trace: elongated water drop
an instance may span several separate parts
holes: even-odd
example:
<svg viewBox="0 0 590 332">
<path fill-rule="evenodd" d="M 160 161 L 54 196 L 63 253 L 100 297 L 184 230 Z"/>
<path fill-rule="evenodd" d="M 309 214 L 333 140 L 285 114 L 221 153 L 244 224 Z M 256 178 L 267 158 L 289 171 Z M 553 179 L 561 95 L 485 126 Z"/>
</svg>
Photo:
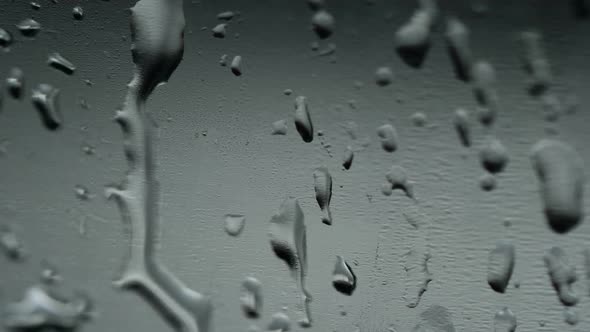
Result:
<svg viewBox="0 0 590 332">
<path fill-rule="evenodd" d="M 471 71 L 473 87 L 473 92 L 476 100 L 480 108 L 480 121 L 483 125 L 490 126 L 495 122 L 498 106 L 498 97 L 496 89 L 496 74 L 495 69 L 488 61 L 480 60 L 473 64 Z"/>
<path fill-rule="evenodd" d="M 494 332 L 515 332 L 517 325 L 517 320 L 514 314 L 509 308 L 505 307 L 497 312 L 494 317 Z"/>
<path fill-rule="evenodd" d="M 232 11 L 225 11 L 223 12 L 222 12 L 217 15 L 217 19 L 227 21 L 231 20 L 235 15 L 236 14 Z"/>
<path fill-rule="evenodd" d="M 12 34 L 8 31 L 2 28 L 0 28 L 0 47 L 4 48 L 8 48 L 13 42 L 14 40 Z"/>
<path fill-rule="evenodd" d="M 310 115 L 307 102 L 307 98 L 304 96 L 298 96 L 295 100 L 295 108 L 294 119 L 296 128 L 304 142 L 308 143 L 313 140 L 313 126 Z"/>
<path fill-rule="evenodd" d="M 322 222 L 327 225 L 332 225 L 332 220 L 330 208 L 330 204 L 332 193 L 332 177 L 327 168 L 321 167 L 316 169 L 313 173 L 314 183 L 314 187 L 316 200 L 322 212 Z"/>
<path fill-rule="evenodd" d="M 453 119 L 453 123 L 461 144 L 466 147 L 471 147 L 471 134 L 469 116 L 466 110 L 460 108 L 455 111 Z"/>
<path fill-rule="evenodd" d="M 556 291 L 561 302 L 567 306 L 572 306 L 578 303 L 579 299 L 573 289 L 573 284 L 577 279 L 575 267 L 569 263 L 569 260 L 565 252 L 559 247 L 553 247 L 544 255 L 544 261 L 552 284 Z"/>
<path fill-rule="evenodd" d="M 553 76 L 550 63 L 546 55 L 541 34 L 536 31 L 526 31 L 521 33 L 520 37 L 523 49 L 523 65 L 525 70 L 529 76 L 528 89 L 529 93 L 534 96 L 538 96 L 548 90 L 552 84 Z"/>
<path fill-rule="evenodd" d="M 263 304 L 262 285 L 259 280 L 253 277 L 247 277 L 242 283 L 242 287 L 240 301 L 242 309 L 247 318 L 258 318 L 261 314 Z"/>
<path fill-rule="evenodd" d="M 549 225 L 555 232 L 564 233 L 576 227 L 583 219 L 583 191 L 585 180 L 583 163 L 580 155 L 570 145 L 560 141 L 551 139 L 542 139 L 533 146 L 530 153 L 532 165 L 539 181 L 539 188 L 546 218 Z"/>
<path fill-rule="evenodd" d="M 231 72 L 236 76 L 241 76 L 242 74 L 241 66 L 242 58 L 240 55 L 238 55 L 233 58 L 233 59 L 230 66 Z"/>
<path fill-rule="evenodd" d="M 17 67 L 13 67 L 10 71 L 9 75 L 6 80 L 6 86 L 9 93 L 13 98 L 17 99 L 21 99 L 23 95 L 24 86 L 25 82 L 24 79 L 24 73 L 21 69 Z"/>
<path fill-rule="evenodd" d="M 342 256 L 338 256 L 333 270 L 332 277 L 332 283 L 335 289 L 339 292 L 346 295 L 352 295 L 352 294 L 356 288 L 357 279 L 350 266 L 346 262 Z"/>
<path fill-rule="evenodd" d="M 496 244 L 495 248 L 491 250 L 488 257 L 487 282 L 493 290 L 500 293 L 504 293 L 507 287 L 513 272 L 515 261 L 515 251 L 514 246 L 509 242 L 501 241 Z"/>
<path fill-rule="evenodd" d="M 342 165 L 345 168 L 343 169 L 349 170 L 352 164 L 354 157 L 354 152 L 351 146 L 347 146 L 347 147 L 345 150 L 343 158 Z"/>
<path fill-rule="evenodd" d="M 53 53 L 48 56 L 47 63 L 50 66 L 58 70 L 59 70 L 68 75 L 72 75 L 75 72 L 76 68 L 74 64 L 60 54 L 58 53 Z"/>
<path fill-rule="evenodd" d="M 566 307 L 563 312 L 564 322 L 565 322 L 570 325 L 576 325 L 579 321 L 579 316 L 577 310 L 571 307 Z"/>
<path fill-rule="evenodd" d="M 63 120 L 59 107 L 59 101 L 58 99 L 60 90 L 48 84 L 41 84 L 33 90 L 31 99 L 41 118 L 43 125 L 49 130 L 54 131 L 60 128 Z"/>
<path fill-rule="evenodd" d="M 447 48 L 454 70 L 455 76 L 460 80 L 468 82 L 471 78 L 472 56 L 469 39 L 470 31 L 458 18 L 451 18 L 447 20 L 445 36 L 446 38 Z"/>
<path fill-rule="evenodd" d="M 272 216 L 269 227 L 269 234 L 271 247 L 276 256 L 285 262 L 297 284 L 301 297 L 304 314 L 302 321 L 300 322 L 302 326 L 311 326 L 311 319 L 309 303 L 312 299 L 305 286 L 305 279 L 307 272 L 307 254 L 306 231 L 303 212 L 296 198 L 286 198 L 281 205 L 278 213 Z"/>
</svg>

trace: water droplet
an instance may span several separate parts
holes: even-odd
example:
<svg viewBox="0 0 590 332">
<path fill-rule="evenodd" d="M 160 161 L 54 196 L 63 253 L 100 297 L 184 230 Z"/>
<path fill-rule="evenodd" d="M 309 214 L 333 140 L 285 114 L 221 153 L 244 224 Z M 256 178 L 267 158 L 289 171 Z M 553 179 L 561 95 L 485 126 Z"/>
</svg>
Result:
<svg viewBox="0 0 590 332">
<path fill-rule="evenodd" d="M 7 258 L 13 261 L 22 261 L 26 256 L 26 252 L 23 244 L 14 231 L 8 226 L 4 225 L 0 225 L 0 248 L 4 253 Z"/>
<path fill-rule="evenodd" d="M 498 99 L 497 93 L 495 88 L 496 82 L 496 73 L 494 68 L 488 61 L 480 60 L 475 63 L 472 67 L 471 72 L 473 83 L 473 91 L 475 98 L 485 115 L 486 116 L 480 116 L 480 120 L 484 125 L 488 126 L 494 123 L 497 111 Z"/>
<path fill-rule="evenodd" d="M 40 278 L 42 283 L 43 283 L 47 285 L 52 285 L 60 282 L 64 280 L 63 279 L 59 272 L 59 271 L 55 265 L 51 263 L 44 259 L 41 263 L 42 268 Z"/>
<path fill-rule="evenodd" d="M 390 67 L 384 66 L 376 69 L 375 74 L 375 82 L 377 85 L 382 87 L 391 84 L 393 79 L 393 73 Z"/>
<path fill-rule="evenodd" d="M 236 14 L 232 11 L 225 11 L 223 12 L 222 12 L 217 15 L 217 19 L 227 21 L 231 20 L 235 15 Z"/>
<path fill-rule="evenodd" d="M 523 31 L 520 36 L 521 42 L 523 46 L 523 66 L 529 77 L 528 88 L 529 94 L 536 96 L 540 95 L 547 91 L 552 84 L 553 78 L 550 64 L 544 50 L 542 37 L 540 33 L 536 31 Z"/>
<path fill-rule="evenodd" d="M 73 8 L 72 13 L 73 17 L 77 20 L 82 20 L 84 16 L 84 12 L 82 7 L 78 6 L 77 6 Z"/>
<path fill-rule="evenodd" d="M 376 132 L 381 141 L 381 145 L 383 149 L 387 152 L 393 152 L 397 150 L 398 146 L 398 138 L 396 129 L 390 124 L 385 124 L 377 128 Z"/>
<path fill-rule="evenodd" d="M 398 54 L 404 63 L 413 68 L 420 68 L 425 60 L 428 51 L 431 45 L 431 29 L 434 19 L 428 11 L 419 8 L 413 15 L 408 22 L 404 23 L 396 32 L 394 38 L 395 47 Z"/>
<path fill-rule="evenodd" d="M 356 284 L 357 280 L 355 275 L 351 268 L 345 261 L 342 256 L 337 256 L 337 258 L 332 275 L 332 283 L 335 289 L 339 292 L 346 295 L 352 295 L 356 288 Z"/>
<path fill-rule="evenodd" d="M 311 120 L 308 106 L 307 102 L 307 98 L 304 96 L 298 96 L 295 100 L 295 112 L 294 119 L 296 128 L 301 137 L 304 142 L 308 143 L 313 140 L 313 124 Z"/>
<path fill-rule="evenodd" d="M 497 185 L 496 177 L 492 174 L 488 173 L 483 173 L 479 178 L 479 185 L 482 190 L 487 191 L 491 191 L 495 189 Z"/>
<path fill-rule="evenodd" d="M 469 39 L 470 31 L 459 19 L 453 17 L 447 20 L 445 36 L 449 55 L 452 63 L 455 75 L 458 79 L 467 82 L 471 80 L 472 55 Z"/>
<path fill-rule="evenodd" d="M 516 317 L 511 310 L 506 307 L 497 312 L 494 317 L 494 332 L 515 332 L 517 325 L 517 321 Z"/>
<path fill-rule="evenodd" d="M 555 232 L 562 233 L 568 232 L 579 224 L 583 218 L 583 190 L 585 179 L 582 159 L 578 153 L 569 145 L 563 142 L 551 139 L 542 139 L 533 146 L 530 153 L 532 165 L 538 177 L 540 191 L 546 218 L 550 226 Z"/>
<path fill-rule="evenodd" d="M 290 331 L 291 326 L 291 322 L 289 318 L 285 313 L 279 312 L 274 314 L 271 318 L 271 322 L 269 324 L 267 328 L 268 331 L 277 332 L 285 332 Z"/>
<path fill-rule="evenodd" d="M 335 25 L 335 20 L 332 14 L 331 14 L 325 10 L 317 10 L 312 17 L 311 23 L 313 29 L 317 36 L 321 39 L 325 39 L 329 37 L 333 34 Z"/>
<path fill-rule="evenodd" d="M 227 24 L 223 23 L 219 23 L 221 24 L 216 25 L 212 30 L 213 37 L 218 38 L 225 38 L 226 32 L 226 28 Z"/>
<path fill-rule="evenodd" d="M 496 138 L 490 137 L 484 144 L 480 151 L 480 162 L 484 169 L 493 174 L 502 172 L 505 168 L 509 161 L 508 152 L 500 140 Z"/>
<path fill-rule="evenodd" d="M 41 30 L 41 24 L 31 18 L 27 18 L 19 22 L 16 26 L 16 27 L 24 37 L 35 37 Z"/>
<path fill-rule="evenodd" d="M 43 125 L 49 130 L 54 131 L 60 128 L 63 120 L 59 108 L 59 101 L 58 99 L 60 90 L 48 84 L 41 84 L 33 90 L 31 99 L 33 104 L 36 108 L 41 118 Z"/>
<path fill-rule="evenodd" d="M 287 127 L 286 120 L 282 119 L 274 122 L 273 122 L 272 126 L 272 130 L 271 134 L 274 135 L 286 135 L 287 133 Z"/>
<path fill-rule="evenodd" d="M 314 170 L 313 174 L 314 182 L 314 187 L 316 200 L 322 212 L 322 222 L 327 225 L 332 225 L 332 220 L 330 208 L 330 204 L 332 193 L 332 177 L 327 168 L 325 167 L 321 167 Z"/>
<path fill-rule="evenodd" d="M 303 212 L 296 198 L 286 198 L 281 205 L 277 214 L 273 215 L 270 221 L 269 230 L 270 241 L 271 247 L 276 256 L 285 262 L 297 284 L 301 297 L 304 314 L 301 324 L 307 326 L 311 325 L 311 317 L 309 304 L 312 299 L 305 286 L 305 279 L 307 272 L 307 254 L 306 231 Z M 271 329 L 269 330 L 275 330 L 279 328 Z"/>
<path fill-rule="evenodd" d="M 293 90 L 291 89 L 285 89 L 283 92 L 284 95 L 289 96 L 293 93 Z"/>
<path fill-rule="evenodd" d="M 240 298 L 241 306 L 244 313 L 248 318 L 258 318 L 261 314 L 263 302 L 262 285 L 259 280 L 253 277 L 247 277 L 242 283 L 242 294 Z"/>
<path fill-rule="evenodd" d="M 381 184 L 381 191 L 384 196 L 391 196 L 393 192 L 393 187 L 391 183 L 387 182 Z"/>
<path fill-rule="evenodd" d="M 94 155 L 96 151 L 95 152 L 95 147 L 85 144 L 87 145 L 83 145 L 81 149 L 84 154 L 89 155 Z"/>
<path fill-rule="evenodd" d="M 71 75 L 75 72 L 76 68 L 74 64 L 58 53 L 53 53 L 48 56 L 47 63 L 50 66 L 56 69 L 61 71 L 66 74 Z"/>
<path fill-rule="evenodd" d="M 354 151 L 353 151 L 351 146 L 347 146 L 347 147 L 345 150 L 343 158 L 342 165 L 345 168 L 343 169 L 349 170 L 352 164 L 354 157 Z"/>
<path fill-rule="evenodd" d="M 422 112 L 416 112 L 411 116 L 411 120 L 415 127 L 424 127 L 428 121 L 428 118 L 426 114 Z"/>
<path fill-rule="evenodd" d="M 225 226 L 225 230 L 228 235 L 233 236 L 239 236 L 243 230 L 243 229 L 245 225 L 245 216 L 237 214 L 227 214 L 224 216 Z"/>
<path fill-rule="evenodd" d="M 236 76 L 241 76 L 242 74 L 241 66 L 242 58 L 240 55 L 236 55 L 238 56 L 234 56 L 230 66 L 231 72 Z"/>
<path fill-rule="evenodd" d="M 565 252 L 559 247 L 553 247 L 544 255 L 544 261 L 552 284 L 556 291 L 561 302 L 567 306 L 574 306 L 579 300 L 573 289 L 573 284 L 577 279 L 575 267 L 569 263 L 569 260 Z"/>
<path fill-rule="evenodd" d="M 495 248 L 491 250 L 488 257 L 487 282 L 493 290 L 500 293 L 504 293 L 507 287 L 513 272 L 515 257 L 515 248 L 510 242 L 504 241 L 500 241 L 496 243 Z"/>
<path fill-rule="evenodd" d="M 16 99 L 20 99 L 23 95 L 24 85 L 24 73 L 21 69 L 17 67 L 13 67 L 10 71 L 9 75 L 6 80 L 6 84 L 8 92 L 12 97 Z"/>
<path fill-rule="evenodd" d="M 386 180 L 390 183 L 393 190 L 398 189 L 403 191 L 408 198 L 414 198 L 413 188 L 413 184 L 408 179 L 406 172 L 404 168 L 398 165 L 393 165 L 390 169 L 386 174 Z"/>
<path fill-rule="evenodd" d="M 469 116 L 467 111 L 461 108 L 460 108 L 455 111 L 453 121 L 454 126 L 459 138 L 461 144 L 465 147 L 471 147 L 471 136 Z"/>
<path fill-rule="evenodd" d="M 30 2 L 31 8 L 35 10 L 37 10 L 41 9 L 41 5 L 39 3 L 35 2 Z"/>
<path fill-rule="evenodd" d="M 12 44 L 14 39 L 13 38 L 12 34 L 8 31 L 4 29 L 0 28 L 0 47 L 5 48 L 9 47 Z"/>
<path fill-rule="evenodd" d="M 51 292 L 39 286 L 31 286 L 25 293 L 23 298 L 18 302 L 8 304 L 3 314 L 3 318 L 4 326 L 10 329 L 21 330 L 44 330 L 50 328 L 54 328 L 66 330 L 74 330 L 89 320 L 92 316 L 92 303 L 89 297 L 81 293 L 69 298 L 62 295 Z"/>
<path fill-rule="evenodd" d="M 577 310 L 574 309 L 570 307 L 565 307 L 563 313 L 564 320 L 567 324 L 572 325 L 576 325 L 579 321 L 579 316 Z"/>
</svg>

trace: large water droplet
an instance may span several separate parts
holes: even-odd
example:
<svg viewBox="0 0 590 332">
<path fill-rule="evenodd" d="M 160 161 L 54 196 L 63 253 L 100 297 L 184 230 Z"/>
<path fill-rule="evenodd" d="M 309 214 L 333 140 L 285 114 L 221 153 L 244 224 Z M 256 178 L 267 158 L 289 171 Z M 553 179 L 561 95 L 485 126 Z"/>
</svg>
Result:
<svg viewBox="0 0 590 332">
<path fill-rule="evenodd" d="M 274 314 L 271 318 L 271 321 L 267 327 L 267 331 L 278 332 L 285 332 L 290 331 L 291 326 L 291 322 L 289 318 L 285 313 L 279 312 Z"/>
<path fill-rule="evenodd" d="M 450 56 L 454 71 L 456 77 L 461 80 L 467 82 L 471 80 L 472 54 L 469 39 L 470 31 L 458 18 L 449 18 L 447 21 L 445 34 L 449 56 Z"/>
<path fill-rule="evenodd" d="M 298 96 L 295 100 L 295 110 L 294 119 L 296 128 L 304 142 L 308 143 L 313 140 L 313 124 L 311 119 L 307 102 L 307 98 L 304 96 Z"/>
<path fill-rule="evenodd" d="M 218 24 L 211 30 L 213 35 L 213 37 L 217 38 L 221 38 L 221 39 L 225 38 L 226 34 L 226 28 L 227 24 L 223 23 L 219 23 L 221 24 Z"/>
<path fill-rule="evenodd" d="M 233 59 L 230 66 L 231 72 L 236 76 L 241 76 L 242 74 L 241 65 L 242 61 L 242 57 L 240 55 L 236 55 Z"/>
<path fill-rule="evenodd" d="M 347 295 L 352 295 L 352 294 L 356 288 L 357 279 L 350 266 L 346 262 L 342 256 L 338 256 L 333 270 L 332 277 L 332 283 L 335 289 L 341 293 Z"/>
<path fill-rule="evenodd" d="M 75 72 L 76 68 L 74 64 L 58 53 L 53 53 L 48 56 L 47 63 L 50 66 L 56 69 L 61 71 L 66 74 L 71 75 Z"/>
</svg>

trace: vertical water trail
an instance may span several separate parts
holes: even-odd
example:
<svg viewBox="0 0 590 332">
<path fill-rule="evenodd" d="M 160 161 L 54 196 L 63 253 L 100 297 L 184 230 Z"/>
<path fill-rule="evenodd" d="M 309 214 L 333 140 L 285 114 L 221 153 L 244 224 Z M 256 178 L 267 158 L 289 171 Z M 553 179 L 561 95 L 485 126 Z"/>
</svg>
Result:
<svg viewBox="0 0 590 332">
<path fill-rule="evenodd" d="M 117 201 L 123 222 L 130 227 L 131 239 L 128 256 L 121 276 L 113 283 L 119 288 L 132 290 L 138 293 L 156 309 L 177 331 L 188 332 L 208 332 L 212 307 L 208 298 L 187 287 L 157 261 L 155 255 L 158 221 L 158 189 L 155 177 L 154 156 L 152 144 L 151 124 L 145 106 L 147 100 L 157 85 L 166 83 L 182 59 L 184 47 L 183 37 L 185 24 L 182 0 L 139 0 L 131 10 L 132 54 L 135 67 L 133 78 L 129 84 L 124 104 L 121 110 L 117 111 L 115 119 L 121 126 L 124 140 L 124 150 L 128 165 L 126 179 L 120 187 L 107 189 L 106 194 Z"/>
</svg>

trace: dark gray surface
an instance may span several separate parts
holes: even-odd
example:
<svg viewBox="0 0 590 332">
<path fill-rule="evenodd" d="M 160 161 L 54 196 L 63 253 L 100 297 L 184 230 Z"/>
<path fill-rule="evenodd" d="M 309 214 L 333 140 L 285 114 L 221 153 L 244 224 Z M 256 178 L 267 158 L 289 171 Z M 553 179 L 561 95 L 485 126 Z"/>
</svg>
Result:
<svg viewBox="0 0 590 332">
<path fill-rule="evenodd" d="M 517 315 L 520 331 L 588 331 L 588 285 L 584 277 L 582 250 L 590 243 L 590 225 L 586 222 L 565 236 L 553 233 L 544 221 L 537 180 L 527 156 L 532 145 L 546 134 L 541 104 L 527 96 L 518 33 L 527 28 L 537 28 L 544 34 L 548 55 L 554 68 L 557 93 L 572 90 L 579 97 L 579 111 L 557 121 L 558 137 L 577 149 L 587 166 L 590 162 L 587 128 L 589 97 L 590 22 L 573 19 L 568 1 L 491 1 L 491 10 L 485 17 L 472 14 L 467 1 L 440 1 L 444 14 L 457 14 L 471 30 L 474 56 L 489 60 L 497 70 L 501 109 L 493 132 L 509 150 L 510 162 L 498 178 L 498 189 L 486 194 L 478 186 L 481 169 L 477 153 L 487 133 L 473 120 L 473 148 L 462 148 L 452 125 L 453 113 L 458 106 L 473 111 L 475 104 L 470 87 L 454 78 L 440 28 L 422 71 L 406 67 L 393 51 L 393 34 L 415 8 L 414 1 L 377 1 L 370 7 L 363 1 L 328 1 L 328 8 L 336 18 L 336 34 L 328 41 L 337 44 L 336 61 L 314 55 L 308 44 L 316 38 L 310 28 L 311 12 L 303 0 L 217 1 L 185 2 L 186 29 L 184 58 L 168 84 L 156 90 L 148 105 L 157 124 L 157 171 L 161 186 L 161 260 L 189 286 L 212 297 L 215 308 L 213 322 L 215 331 L 245 330 L 253 323 L 265 328 L 272 314 L 285 306 L 293 322 L 301 316 L 297 291 L 284 263 L 272 254 L 267 235 L 268 222 L 286 195 L 298 197 L 306 217 L 309 271 L 307 279 L 314 324 L 308 331 L 387 331 L 410 331 L 420 320 L 420 313 L 435 304 L 448 308 L 456 331 L 490 331 L 495 312 L 506 305 Z M 96 301 L 99 317 L 83 329 L 87 331 L 163 331 L 172 329 L 136 294 L 117 291 L 110 285 L 122 263 L 128 242 L 115 205 L 102 198 L 103 186 L 123 180 L 125 170 L 120 129 L 111 120 L 123 97 L 132 72 L 128 10 L 134 2 L 117 0 L 80 2 L 86 16 L 80 22 L 72 18 L 72 8 L 79 3 L 40 1 L 42 8 L 35 12 L 26 1 L 0 1 L 0 27 L 10 30 L 17 39 L 9 52 L 0 54 L 0 75 L 4 79 L 14 65 L 24 70 L 27 90 L 23 101 L 14 101 L 5 94 L 0 119 L 0 138 L 7 151 L 0 159 L 0 222 L 13 225 L 31 254 L 27 262 L 16 264 L 0 259 L 0 305 L 18 298 L 26 287 L 37 282 L 41 259 L 49 259 L 61 269 L 67 287 L 87 290 Z M 542 257 L 551 246 L 562 246 L 578 269 L 579 281 L 573 285 L 580 296 L 578 326 L 569 326 L 563 320 L 563 307 L 550 283 Z M 501 239 L 512 240 L 516 248 L 516 268 L 506 294 L 496 294 L 486 283 L 488 251 Z M 30 90 L 39 83 L 49 83 L 59 88 L 64 127 L 60 132 L 45 131 L 30 101 Z M 242 315 L 239 300 L 241 280 L 250 274 L 262 281 L 264 296 L 262 318 L 251 322 Z M 333 226 L 322 225 L 313 187 L 313 168 L 326 165 L 334 180 L 331 204 Z M 385 174 L 393 163 L 404 166 L 414 184 L 416 204 L 398 191 L 388 198 L 380 193 Z M 295 96 L 306 95 L 315 129 L 326 133 L 309 144 L 303 143 L 292 122 Z M 417 308 L 409 309 L 403 296 L 414 297 L 421 274 L 405 272 L 404 265 L 428 250 L 433 257 L 427 263 L 433 279 Z M 352 266 L 359 281 L 351 298 L 335 292 L 330 281 L 335 255 L 342 255 Z M 370 136 L 372 144 L 356 154 L 350 171 L 342 171 L 341 157 L 351 141 L 344 128 L 348 120 L 358 123 L 360 137 Z M 200 27 L 214 27 L 217 13 L 227 10 L 240 10 L 244 21 L 230 23 L 226 39 L 216 39 Z M 387 122 L 395 124 L 400 139 L 398 151 L 390 155 L 382 150 L 374 129 Z M 245 214 L 247 225 L 239 238 L 229 237 L 224 231 L 224 214 Z M 37 19 L 44 27 L 35 40 L 23 38 L 13 26 L 28 16 Z M 46 65 L 47 54 L 58 52 L 78 66 L 71 77 Z M 221 54 L 242 55 L 242 76 L 237 77 L 217 63 Z M 396 75 L 392 84 L 382 89 L 372 82 L 376 67 L 390 65 Z M 270 136 L 273 121 L 288 118 L 288 136 Z M 73 193 L 76 184 L 86 185 L 96 197 L 81 203 Z M 418 111 L 427 114 L 430 127 L 414 128 L 409 116 Z M 96 156 L 86 156 L 80 149 L 85 142 L 96 147 Z M 416 231 L 403 215 L 418 217 L 421 225 Z M 86 218 L 87 234 L 79 235 L 79 219 Z M 366 83 L 359 91 L 353 87 L 355 79 Z M 88 111 L 78 105 L 81 97 L 90 105 Z M 320 142 L 332 144 L 330 157 Z M 286 87 L 295 90 L 292 96 L 282 95 Z M 347 106 L 355 99 L 356 109 Z"/>
</svg>

